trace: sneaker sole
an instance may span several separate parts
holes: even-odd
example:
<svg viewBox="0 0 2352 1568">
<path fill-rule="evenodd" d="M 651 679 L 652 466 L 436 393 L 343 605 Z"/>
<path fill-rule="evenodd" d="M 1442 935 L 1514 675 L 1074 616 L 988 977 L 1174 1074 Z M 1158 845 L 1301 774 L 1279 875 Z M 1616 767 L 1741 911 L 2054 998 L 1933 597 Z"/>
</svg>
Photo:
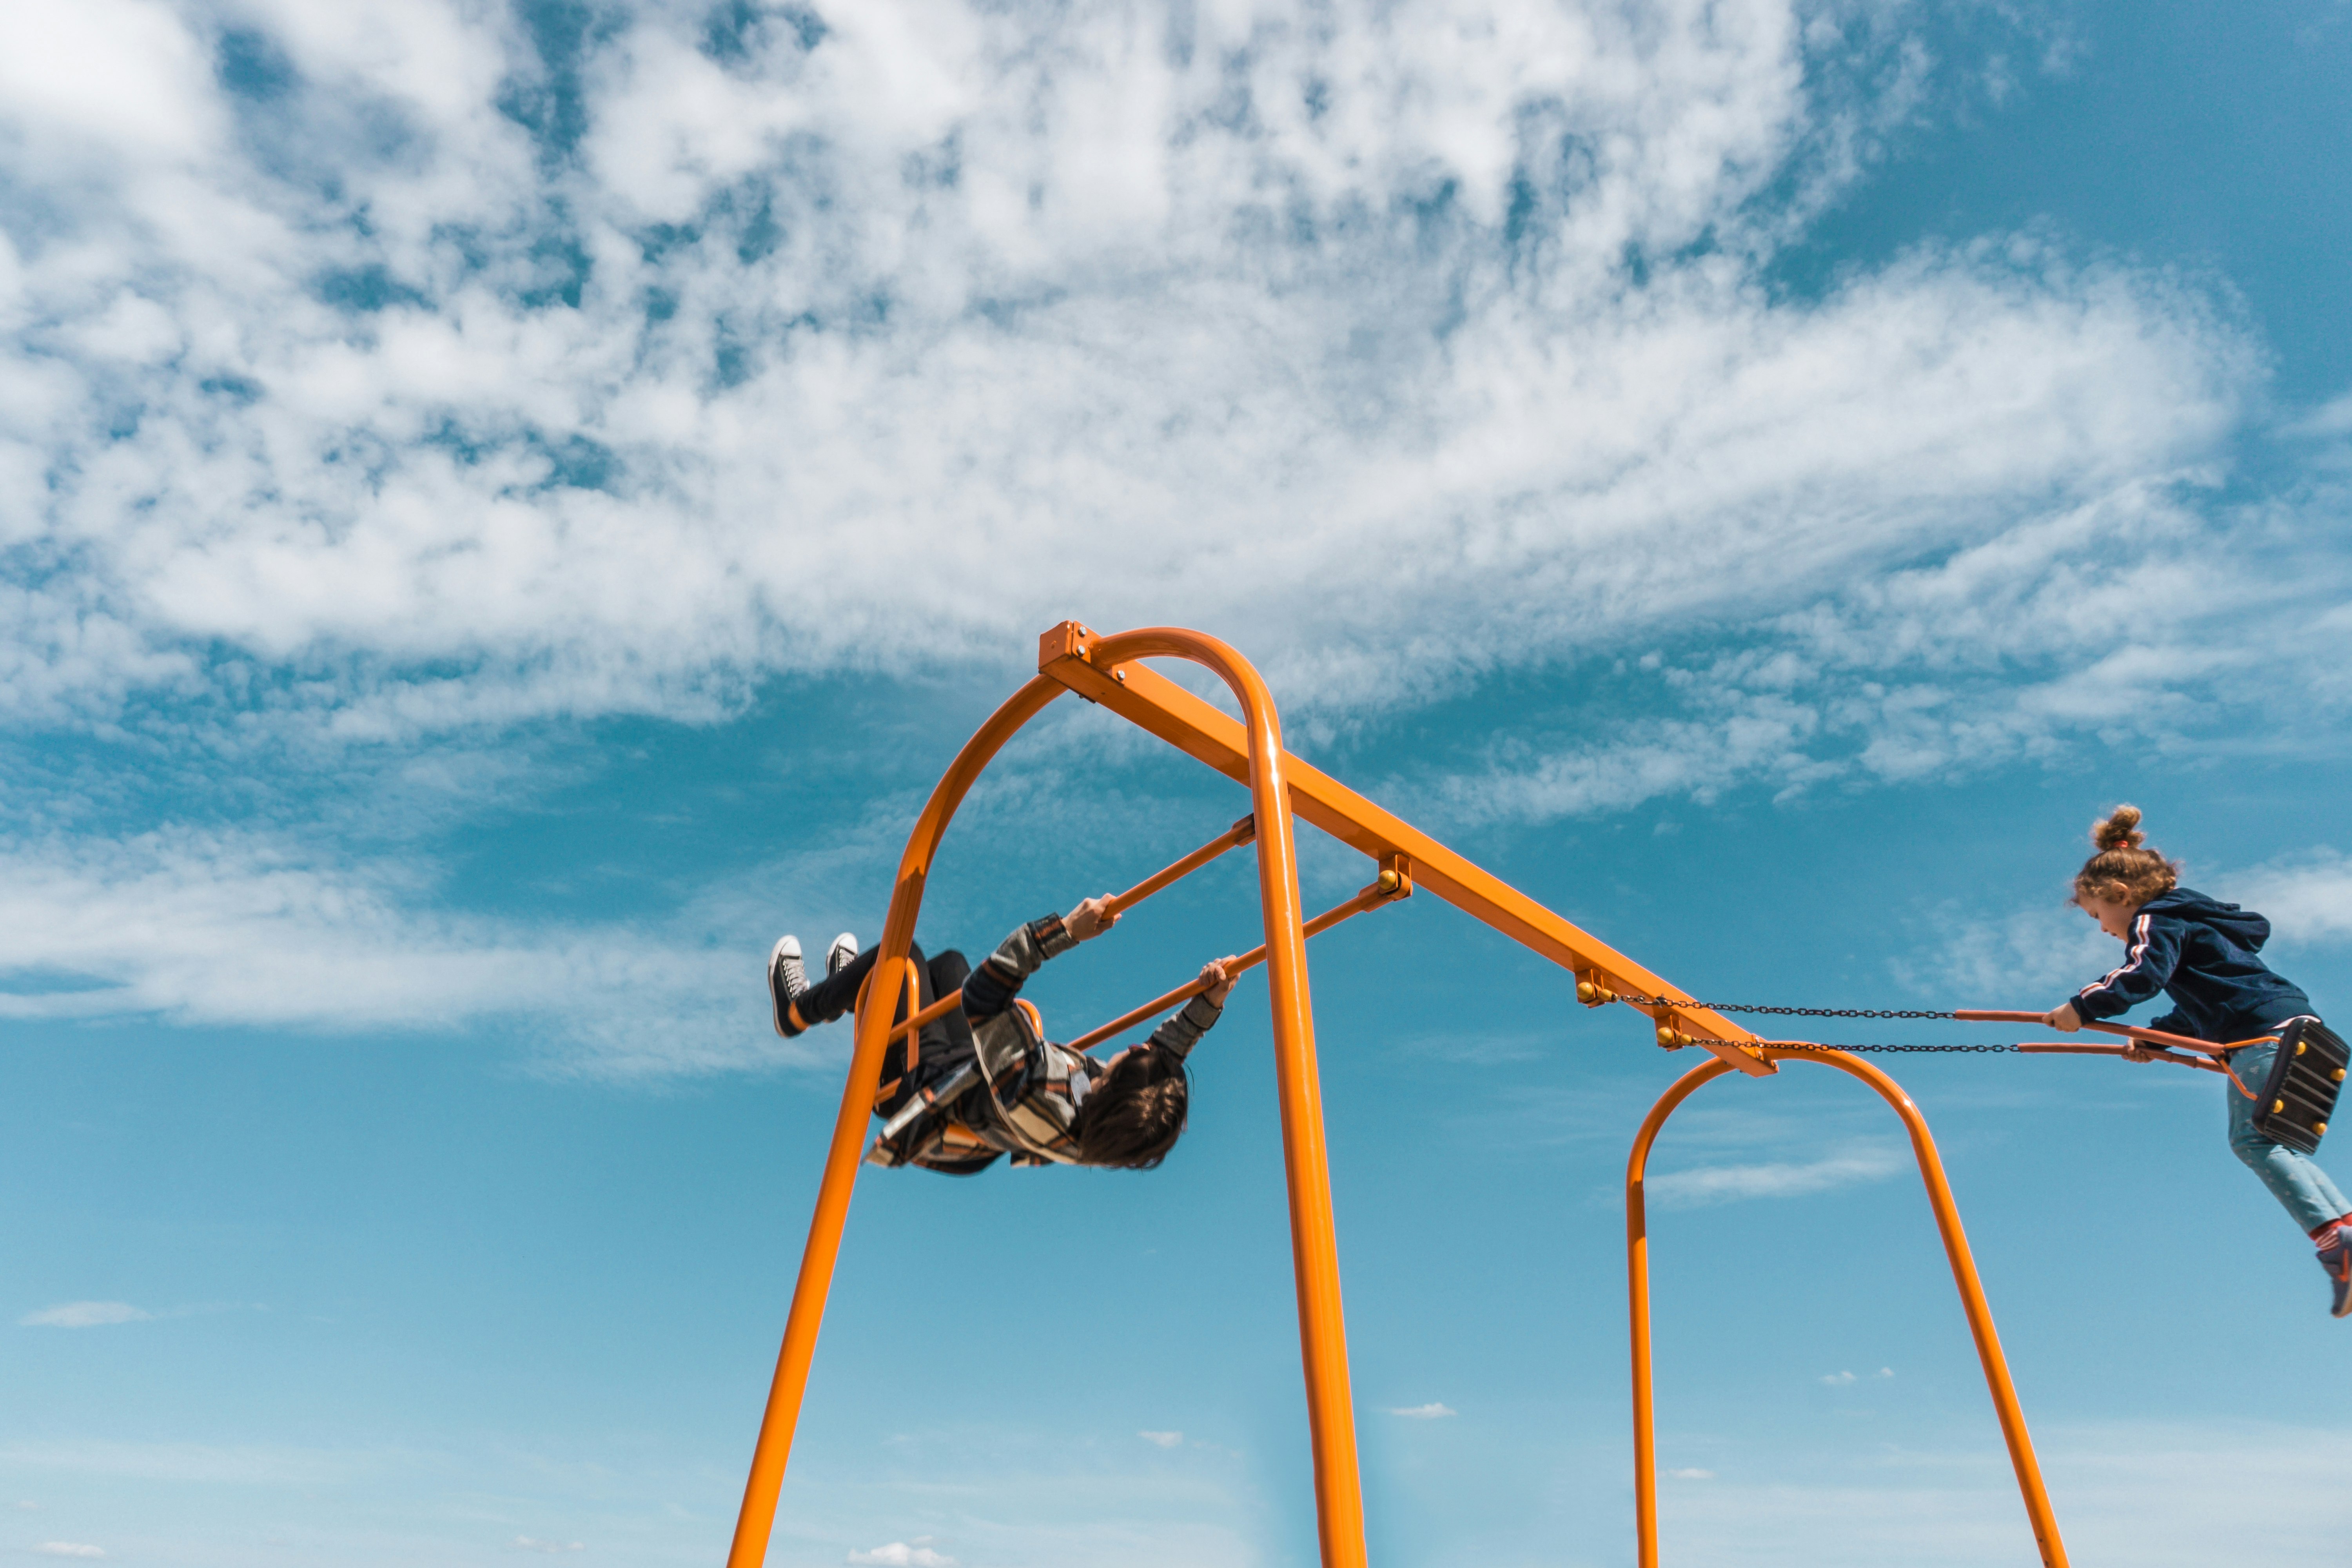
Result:
<svg viewBox="0 0 2352 1568">
<path fill-rule="evenodd" d="M 786 955 L 784 950 L 786 939 L 780 939 L 772 949 L 767 966 L 766 976 L 772 998 L 772 1023 L 776 1034 L 781 1037 L 791 1038 L 786 1027 L 786 1013 L 789 1004 L 781 983 L 780 965 Z"/>
</svg>

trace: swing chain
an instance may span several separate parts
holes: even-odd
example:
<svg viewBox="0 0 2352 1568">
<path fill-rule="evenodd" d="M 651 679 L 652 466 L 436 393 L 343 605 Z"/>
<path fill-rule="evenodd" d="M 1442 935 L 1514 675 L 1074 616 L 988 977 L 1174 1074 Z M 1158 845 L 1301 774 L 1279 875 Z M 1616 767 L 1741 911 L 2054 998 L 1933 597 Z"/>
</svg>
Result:
<svg viewBox="0 0 2352 1568">
<path fill-rule="evenodd" d="M 2005 1053 L 2017 1051 L 2020 1047 L 2013 1044 L 1834 1044 L 1771 1041 L 1763 1043 L 1785 1049 L 1884 1053 Z"/>
<path fill-rule="evenodd" d="M 1703 1003 L 1671 997 L 1618 994 L 1617 1000 L 1637 1005 L 1706 1010 L 1718 1012 L 1794 1016 L 1895 1019 L 1953 1020 L 1957 1015 L 1948 1011 L 1821 1008 L 1739 1004 Z"/>
</svg>

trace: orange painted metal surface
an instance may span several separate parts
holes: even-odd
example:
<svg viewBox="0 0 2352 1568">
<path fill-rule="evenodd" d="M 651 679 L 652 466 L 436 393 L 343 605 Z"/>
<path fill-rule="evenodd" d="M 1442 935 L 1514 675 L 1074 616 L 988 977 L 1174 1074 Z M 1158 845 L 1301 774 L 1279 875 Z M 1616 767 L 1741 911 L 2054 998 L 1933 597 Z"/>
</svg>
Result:
<svg viewBox="0 0 2352 1568">
<path fill-rule="evenodd" d="M 1286 752 L 1272 697 L 1248 661 L 1218 640 L 1179 628 L 1154 628 L 1099 640 L 1072 622 L 1048 633 L 1040 656 L 1083 662 L 1090 650 L 1113 662 L 1151 657 L 1184 658 L 1222 678 L 1244 710 L 1242 773 L 1252 792 L 1272 1023 L 1321 1557 L 1326 1568 L 1366 1568 L 1361 1497 L 1301 911 Z M 850 1068 L 729 1558 L 730 1568 L 756 1568 L 762 1564 L 861 1155 L 866 1121 L 892 1028 L 890 1010 L 877 1006 L 860 1012 Z M 875 967 L 886 974 L 907 962 L 926 880 L 946 827 L 971 785 L 1008 739 L 1066 688 L 1066 681 L 1040 675 L 1001 708 L 963 748 L 925 806 L 901 861 Z"/>
<path fill-rule="evenodd" d="M 1255 834 L 1255 818 L 1245 816 L 1214 839 L 1126 891 L 1114 896 L 1106 908 L 1114 918 L 1234 848 L 1250 842 Z M 940 997 L 898 1026 L 898 1034 L 911 1035 L 945 1015 L 961 1003 L 961 988 Z"/>
<path fill-rule="evenodd" d="M 2279 1037 L 2273 1035 L 2220 1044 L 2142 1026 L 2088 1021 L 2081 1025 L 2082 1028 L 2130 1038 L 2136 1041 L 2213 1056 L 2252 1046 L 2276 1043 Z M 2007 1010 L 1961 1009 L 1950 1015 L 1957 1020 L 2043 1024 L 2045 1014 Z"/>
<path fill-rule="evenodd" d="M 859 1010 L 853 1052 L 806 1244 L 728 1560 L 729 1568 L 759 1568 L 764 1562 L 779 1496 L 863 1150 L 866 1128 L 891 1029 L 889 1011 L 875 1007 Z M 907 962 L 921 894 L 939 842 L 965 793 L 1008 739 L 1063 692 L 1060 684 L 1039 678 L 1025 684 L 982 725 L 956 758 L 923 809 L 900 863 L 876 973 Z"/>
<path fill-rule="evenodd" d="M 1380 879 L 1349 900 L 1306 922 L 1303 933 L 1308 938 L 1318 935 L 1353 916 L 1410 894 L 1410 883 L 1393 872 L 1384 871 Z M 1167 1012 L 1208 989 L 1208 984 L 1197 978 L 1069 1042 L 1071 1048 L 1083 1051 L 1111 1038 L 1133 1026 Z M 1225 969 L 1229 978 L 1244 973 L 1265 961 L 1267 948 L 1262 945 L 1236 957 Z"/>
<path fill-rule="evenodd" d="M 1800 1050 L 1767 1044 L 1758 1047 L 1773 1058 L 1811 1061 L 1837 1068 L 1868 1084 L 1897 1111 L 1906 1128 L 1983 1370 L 2039 1552 L 2045 1568 L 2066 1568 L 2066 1554 L 2023 1417 L 1942 1164 L 1924 1119 L 1907 1094 L 1885 1073 L 1858 1057 L 1833 1050 Z M 1633 1377 L 1638 1568 L 1657 1568 L 1656 1479 L 1644 1176 L 1649 1151 L 1667 1119 L 1697 1089 L 1732 1069 L 1722 1061 L 1709 1061 L 1683 1076 L 1660 1098 L 1641 1126 L 1629 1158 L 1626 1183 L 1629 1299 Z"/>
<path fill-rule="evenodd" d="M 874 973 L 904 974 L 925 886 L 944 832 L 968 791 L 1006 742 L 1066 689 L 1101 704 L 1251 789 L 1260 894 L 1321 1557 L 1325 1568 L 1363 1568 L 1366 1555 L 1355 1432 L 1305 943 L 1307 934 L 1421 886 L 1578 975 L 1595 993 L 1675 996 L 1674 987 L 1498 879 L 1287 752 L 1272 698 L 1255 669 L 1227 645 L 1192 631 L 1160 627 L 1103 637 L 1066 621 L 1040 637 L 1039 673 L 991 717 L 959 753 L 919 816 L 899 866 Z M 853 1053 L 729 1558 L 730 1568 L 756 1568 L 763 1562 L 863 1149 L 865 1130 L 887 1045 L 894 1034 L 943 1014 L 958 998 L 942 998 L 898 1026 L 884 1006 L 858 1008 Z M 1307 923 L 1300 916 L 1294 812 L 1380 862 L 1383 877 L 1349 902 Z M 1749 1032 L 1704 1008 L 1675 1002 L 1641 1007 L 1662 1029 L 1715 1053 L 1714 1070 L 1764 1076 L 1778 1069 Z M 1147 658 L 1183 658 L 1223 679 L 1243 711 L 1238 721 L 1140 664 Z M 1119 898 L 1130 904 L 1248 838 L 1242 825 Z M 1153 1005 L 1175 1005 L 1189 989 Z"/>
<path fill-rule="evenodd" d="M 1283 773 L 1296 815 L 1378 860 L 1400 854 L 1411 862 L 1417 884 L 1538 953 L 1619 994 L 1672 996 L 1676 988 L 1483 868 L 1293 755 L 1284 757 Z M 1040 672 L 1123 717 L 1231 778 L 1249 777 L 1249 739 L 1241 723 L 1133 660 L 1146 655 L 1119 638 L 1097 638 L 1080 624 L 1069 621 L 1041 638 Z M 1693 1006 L 1642 1007 L 1662 1026 L 1678 1026 L 1697 1044 L 1753 1077 L 1774 1071 L 1769 1061 L 1739 1047 L 1756 1036 L 1716 1013 Z"/>
</svg>

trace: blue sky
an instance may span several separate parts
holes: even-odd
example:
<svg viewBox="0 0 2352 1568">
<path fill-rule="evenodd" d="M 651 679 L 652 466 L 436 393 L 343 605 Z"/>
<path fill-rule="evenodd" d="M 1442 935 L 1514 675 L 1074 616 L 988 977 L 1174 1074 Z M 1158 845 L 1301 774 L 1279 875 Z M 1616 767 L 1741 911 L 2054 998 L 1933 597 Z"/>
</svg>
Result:
<svg viewBox="0 0 2352 1568">
<path fill-rule="evenodd" d="M 2051 1005 L 2114 952 L 2062 900 L 2094 815 L 2131 798 L 2193 885 L 2268 911 L 2278 964 L 2331 1013 L 2352 983 L 2352 839 L 2340 822 L 2350 668 L 2352 7 L 1819 3 L 1113 6 L 85 4 L 0 13 L 0 1551 L 152 1565 L 713 1562 L 725 1548 L 846 1055 L 843 1030 L 775 1040 L 758 975 L 775 932 L 872 931 L 921 796 L 1057 620 L 1202 626 L 1266 670 L 1297 749 L 1698 994 L 1844 1006 Z M 860 1187 L 771 1561 L 1002 1568 L 1306 1564 L 1314 1541 L 1262 984 L 1251 981 L 1200 1058 L 1193 1131 L 1158 1173 L 875 1174 Z M 1312 960 L 1374 1558 L 1465 1568 L 1631 1561 L 1619 1173 L 1639 1115 L 1680 1069 L 1629 1016 L 1572 1008 L 1566 977 L 1426 897 L 1320 938 Z M 2224 1149 L 2216 1090 L 2176 1069 L 1969 1057 L 1899 1063 L 1944 1148 L 2076 1563 L 2324 1558 L 2351 1525 L 2345 1336 L 2299 1237 Z M 1855 1085 L 1796 1069 L 1707 1089 L 1660 1144 L 1655 1240 L 1664 1532 L 1677 1562 L 1717 1565 L 2017 1563 L 2031 1548 L 1961 1321 L 1893 1122 Z M 926 942 L 967 946 L 1166 862 L 1245 809 L 1235 788 L 1074 703 L 1023 737 L 958 821 L 925 912 Z M 1072 1033 L 1255 939 L 1246 858 L 1233 857 L 1040 977 L 1034 994 Z M 1364 862 L 1307 833 L 1309 904 L 1352 891 Z"/>
</svg>

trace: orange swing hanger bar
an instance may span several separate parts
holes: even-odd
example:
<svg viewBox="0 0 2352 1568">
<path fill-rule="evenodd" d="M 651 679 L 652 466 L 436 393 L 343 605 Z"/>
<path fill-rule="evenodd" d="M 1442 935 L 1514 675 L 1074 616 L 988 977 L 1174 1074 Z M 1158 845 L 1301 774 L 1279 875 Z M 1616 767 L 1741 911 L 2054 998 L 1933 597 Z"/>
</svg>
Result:
<svg viewBox="0 0 2352 1568">
<path fill-rule="evenodd" d="M 1143 881 L 1108 900 L 1105 916 L 1113 919 L 1232 849 L 1249 845 L 1256 836 L 1255 814 L 1241 818 L 1223 833 Z M 911 1016 L 896 1028 L 895 1034 L 911 1034 L 946 1015 L 961 1003 L 961 987 Z"/>
<path fill-rule="evenodd" d="M 2146 1044 L 2197 1052 L 2212 1058 L 2250 1046 L 2276 1043 L 2278 1036 L 2263 1037 L 2220 1045 L 2179 1035 L 2137 1026 L 2085 1021 L 2083 1028 L 2130 1038 Z M 1950 1016 L 1962 1021 L 2032 1023 L 2045 1023 L 2046 1014 L 2019 1011 L 1957 1009 Z"/>
<path fill-rule="evenodd" d="M 2086 1054 L 2121 1057 L 2133 1047 L 2085 1043 L 2029 1042 L 2017 1045 L 2018 1051 L 2033 1054 Z M 2209 1058 L 2177 1054 L 2159 1047 L 2149 1045 L 2141 1047 L 2149 1058 L 2225 1075 L 2230 1070 L 2218 1061 Z"/>
<path fill-rule="evenodd" d="M 1410 874 L 1400 856 L 1397 863 L 1381 871 L 1379 878 L 1349 900 L 1305 922 L 1302 933 L 1309 939 L 1360 913 L 1412 895 Z M 1070 1042 L 1068 1047 L 1082 1052 L 1146 1020 L 1171 1010 L 1208 989 L 1208 983 L 1196 979 Z M 1226 965 L 1227 977 L 1234 978 L 1265 961 L 1266 950 L 1263 944 Z"/>
</svg>

